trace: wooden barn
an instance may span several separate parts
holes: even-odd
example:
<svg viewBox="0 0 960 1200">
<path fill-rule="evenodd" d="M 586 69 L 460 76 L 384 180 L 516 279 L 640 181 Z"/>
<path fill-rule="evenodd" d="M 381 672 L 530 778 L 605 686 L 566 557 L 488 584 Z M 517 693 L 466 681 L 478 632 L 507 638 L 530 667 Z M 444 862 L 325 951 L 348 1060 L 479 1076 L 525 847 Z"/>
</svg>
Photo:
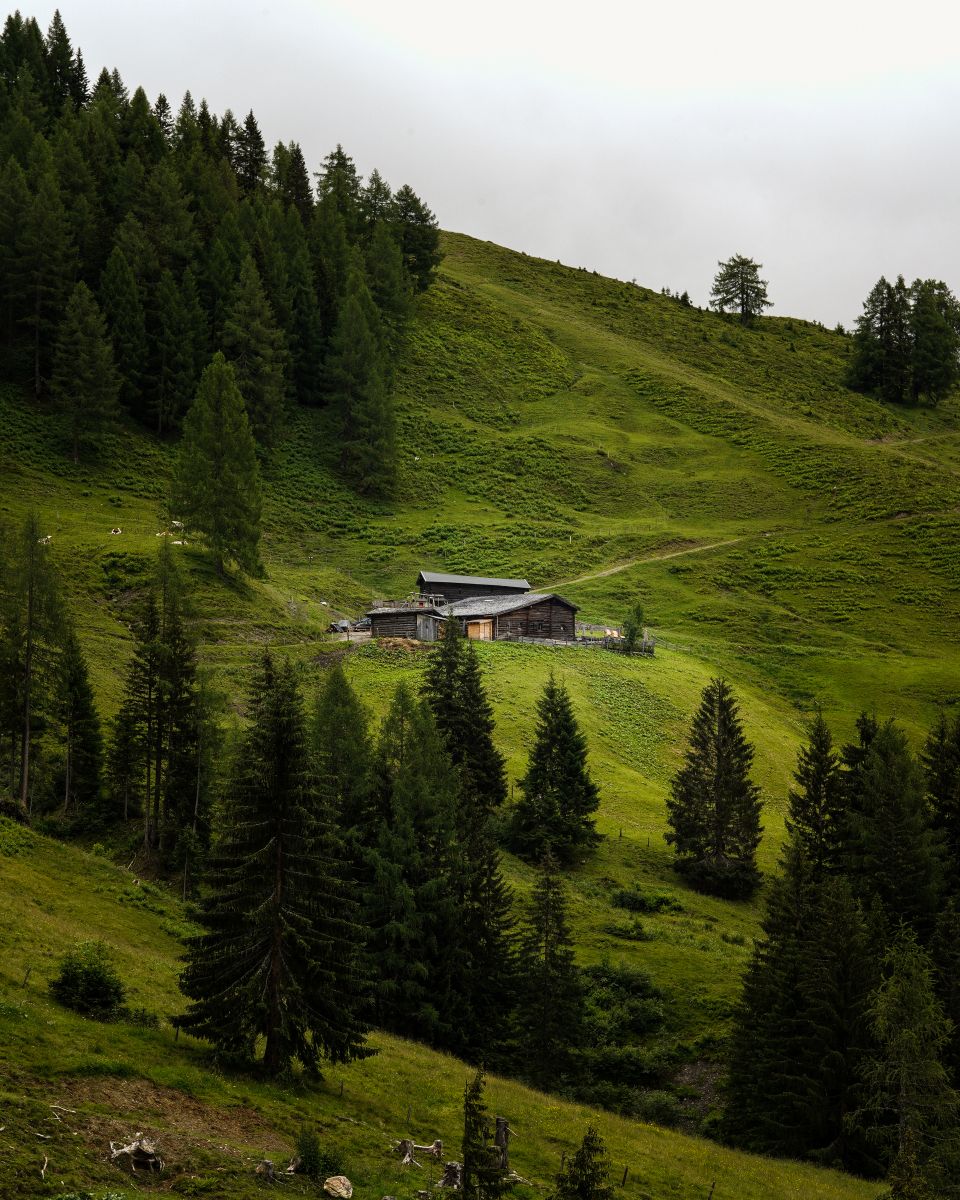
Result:
<svg viewBox="0 0 960 1200">
<path fill-rule="evenodd" d="M 478 597 L 505 596 L 517 596 L 530 592 L 530 584 L 527 580 L 457 575 L 425 571 L 421 571 L 417 577 L 416 589 L 417 593 L 443 600 L 447 604 Z"/>
<path fill-rule="evenodd" d="M 438 608 L 407 603 L 400 603 L 376 608 L 368 613 L 371 623 L 370 633 L 372 637 L 400 637 L 430 642 L 438 640 L 440 626 L 444 624 L 447 618 Z"/>
<path fill-rule="evenodd" d="M 510 640 L 531 639 L 548 641 L 573 641 L 576 636 L 576 605 L 556 594 L 529 593 L 522 595 L 507 595 L 469 598 L 449 605 L 443 610 L 447 615 L 458 620 L 468 638 L 479 640 Z"/>
</svg>

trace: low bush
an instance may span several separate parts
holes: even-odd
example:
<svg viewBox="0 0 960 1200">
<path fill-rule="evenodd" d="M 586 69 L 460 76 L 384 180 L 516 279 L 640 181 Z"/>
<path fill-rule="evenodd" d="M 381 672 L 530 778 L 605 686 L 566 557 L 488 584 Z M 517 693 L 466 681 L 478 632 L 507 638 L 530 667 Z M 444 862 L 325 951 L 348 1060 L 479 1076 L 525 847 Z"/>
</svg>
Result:
<svg viewBox="0 0 960 1200">
<path fill-rule="evenodd" d="M 109 1020 L 120 1014 L 125 1000 L 125 989 L 103 942 L 81 942 L 61 959 L 58 976 L 50 982 L 50 991 L 59 1003 L 86 1016 L 101 1020 Z"/>
</svg>

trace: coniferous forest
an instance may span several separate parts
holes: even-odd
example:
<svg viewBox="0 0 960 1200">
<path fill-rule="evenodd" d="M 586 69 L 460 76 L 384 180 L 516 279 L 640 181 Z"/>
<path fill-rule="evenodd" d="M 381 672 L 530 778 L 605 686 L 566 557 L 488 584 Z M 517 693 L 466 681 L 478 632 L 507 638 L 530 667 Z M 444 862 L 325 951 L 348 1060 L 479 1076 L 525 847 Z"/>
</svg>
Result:
<svg viewBox="0 0 960 1200">
<path fill-rule="evenodd" d="M 758 634 L 741 635 L 743 679 L 696 644 L 672 699 L 655 712 L 640 670 L 671 671 L 669 635 L 654 664 L 634 655 L 652 607 L 641 587 L 618 595 L 623 650 L 477 645 L 453 618 L 432 646 L 344 644 L 294 626 L 300 604 L 264 534 L 264 514 L 282 481 L 291 429 L 321 412 L 338 488 L 387 523 L 400 513 L 398 376 L 409 352 L 429 391 L 447 388 L 449 428 L 418 426 L 407 459 L 462 452 L 446 492 L 431 478 L 392 547 L 462 567 L 573 542 L 578 513 L 615 511 L 628 455 L 593 445 L 563 493 L 564 452 L 531 435 L 514 457 L 482 447 L 483 403 L 455 416 L 460 378 L 444 366 L 445 343 L 464 333 L 463 372 L 496 396 L 496 435 L 520 423 L 503 380 L 535 399 L 591 395 L 590 371 L 561 376 L 554 330 L 533 336 L 526 311 L 494 327 L 496 371 L 483 367 L 460 276 L 441 277 L 441 231 L 425 200 L 372 170 L 365 180 L 342 145 L 312 164 L 293 140 L 267 147 L 255 114 L 212 113 L 205 99 L 150 97 L 106 67 L 93 79 L 59 12 L 46 30 L 15 12 L 0 35 L 0 384 L 90 493 L 119 436 L 165 455 L 159 548 L 110 560 L 120 582 L 102 594 L 83 583 L 49 531 L 44 489 L 0 507 L 0 877 L 40 834 L 61 851 L 113 862 L 136 881 L 135 907 L 177 943 L 175 1012 L 138 1008 L 105 927 L 62 954 L 43 949 L 44 998 L 106 1031 L 131 1027 L 156 1047 L 188 1047 L 190 1070 L 297 1098 L 296 1180 L 360 1172 L 310 1125 L 309 1107 L 341 1068 L 339 1103 L 392 1038 L 440 1053 L 430 1071 L 457 1075 L 455 1186 L 479 1200 L 541 1186 L 510 1172 L 508 1119 L 486 1108 L 496 1075 L 548 1094 L 544 1112 L 568 1100 L 637 1124 L 679 1127 L 726 1149 L 843 1173 L 846 1182 L 898 1200 L 960 1196 L 960 724 L 943 671 L 936 715 L 888 716 L 858 674 L 857 716 L 824 712 L 814 684 L 783 667 L 791 717 L 759 720 Z M 949 413 L 960 374 L 960 308 L 944 282 L 877 283 L 852 336 L 837 332 L 835 391 L 871 403 Z M 705 322 L 695 341 L 735 352 L 770 329 L 760 265 L 738 254 L 715 280 L 715 316 L 681 300 L 679 321 Z M 557 1200 L 611 1200 L 637 1165 L 612 1161 L 603 1136 L 578 1117 L 577 1143 L 558 1155 L 547 1190 Z M 681 537 L 610 549 L 615 565 L 584 576 L 576 552 L 543 574 L 576 586 L 645 563 L 771 536 L 761 529 L 690 549 Z M 386 533 L 342 569 L 328 544 L 317 557 L 357 607 L 397 581 Z M 654 824 L 610 767 L 612 739 L 657 793 Z M 471 549 L 463 518 L 508 490 L 524 532 L 491 516 Z M 741 959 L 703 965 L 722 922 L 754 914 L 756 936 L 719 932 Z M 660 425 L 685 419 L 691 396 L 673 382 L 653 402 Z M 0 1019 L 34 1020 L 25 1005 L 27 977 L 0 988 Z M 400 1153 L 435 1153 L 369 1109 L 353 1125 L 397 1135 Z M 107 667 L 88 632 L 106 610 L 120 615 Z M 786 568 L 762 544 L 751 564 L 768 596 Z M 712 971 L 736 974 L 732 1003 L 697 990 Z M 118 1059 L 77 1067 L 76 1079 L 137 1075 Z M 526 255 L 486 285 L 477 309 L 527 270 Z M 272 573 L 283 578 L 285 626 L 263 599 Z M 842 519 L 844 464 L 830 475 L 830 521 Z M 51 1106 L 58 1122 L 88 1100 L 79 1084 Z M 260 604 L 253 634 L 231 641 L 238 611 Z M 187 1068 L 152 1085 L 205 1094 Z M 716 437 L 727 414 L 689 418 L 698 438 Z M 643 954 L 658 940 L 676 977 L 648 965 Z M 653 476 L 674 449 L 631 458 Z M 439 331 L 410 351 L 417 322 L 436 319 Z M 761 461 L 769 434 L 735 433 Z M 862 638 L 856 653 L 880 661 L 890 648 Z M 828 485 L 799 472 L 788 486 L 823 493 Z M 633 400 L 652 392 L 648 378 L 627 373 Z M 724 595 L 736 589 L 735 569 L 709 580 Z M 784 358 L 797 357 L 798 329 L 787 321 Z M 690 567 L 670 565 L 663 598 Z M 211 593 L 227 598 L 214 617 L 202 610 Z M 669 888 L 644 882 L 664 862 Z M 925 520 L 957 510 L 953 492 Z M 931 587 L 928 610 L 951 602 Z M 584 591 L 584 612 L 608 600 Z M 339 519 L 335 539 L 363 522 Z"/>
</svg>

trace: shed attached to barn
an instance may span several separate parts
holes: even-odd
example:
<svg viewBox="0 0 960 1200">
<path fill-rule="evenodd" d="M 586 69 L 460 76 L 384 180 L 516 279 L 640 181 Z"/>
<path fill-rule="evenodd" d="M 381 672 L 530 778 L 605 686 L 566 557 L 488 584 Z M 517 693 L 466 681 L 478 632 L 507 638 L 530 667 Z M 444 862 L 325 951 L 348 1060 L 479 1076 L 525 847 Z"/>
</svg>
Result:
<svg viewBox="0 0 960 1200">
<path fill-rule="evenodd" d="M 449 605 L 442 611 L 450 617 L 458 619 L 468 638 L 479 640 L 511 640 L 528 639 L 558 641 L 573 641 L 576 635 L 575 616 L 578 607 L 558 594 L 528 593 L 524 595 L 507 595 L 469 598 Z"/>
<path fill-rule="evenodd" d="M 409 605 L 396 605 L 375 608 L 368 613 L 371 623 L 371 637 L 400 637 L 430 642 L 438 640 L 440 629 L 447 619 L 445 614 L 435 607 L 425 607 Z"/>
</svg>

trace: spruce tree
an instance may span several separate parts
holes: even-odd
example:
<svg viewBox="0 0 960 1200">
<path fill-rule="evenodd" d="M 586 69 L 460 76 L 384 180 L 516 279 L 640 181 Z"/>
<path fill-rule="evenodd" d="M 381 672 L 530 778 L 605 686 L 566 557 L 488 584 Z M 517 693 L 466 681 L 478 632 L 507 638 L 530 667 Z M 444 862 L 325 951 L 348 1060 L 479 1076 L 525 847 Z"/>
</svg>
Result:
<svg viewBox="0 0 960 1200">
<path fill-rule="evenodd" d="M 369 808 L 372 783 L 370 761 L 372 752 L 368 714 L 347 679 L 341 665 L 337 663 L 324 675 L 317 697 L 311 725 L 311 746 L 320 787 L 356 862 L 359 851 L 358 841 L 363 835 L 369 819 Z"/>
<path fill-rule="evenodd" d="M 276 664 L 265 654 L 250 693 L 251 724 L 235 763 L 224 832 L 212 856 L 200 921 L 204 932 L 190 941 L 181 987 L 192 1002 L 178 1025 L 228 1051 L 252 1054 L 258 1037 L 264 1038 L 263 1066 L 272 1075 L 285 1071 L 295 1057 L 309 1070 L 316 1071 L 321 1058 L 343 1063 L 364 1055 L 363 990 L 357 968 L 356 931 L 350 920 L 348 891 L 338 866 L 337 842 L 310 775 L 304 717 L 292 666 Z"/>
<path fill-rule="evenodd" d="M 609 1182 L 610 1165 L 602 1137 L 593 1126 L 588 1126 L 579 1148 L 556 1176 L 556 1188 L 548 1196 L 548 1200 L 613 1200 L 614 1188 Z"/>
<path fill-rule="evenodd" d="M 960 1099 L 950 1084 L 942 1059 L 952 1030 L 936 997 L 930 960 L 911 930 L 902 930 L 884 958 L 884 979 L 873 995 L 868 1014 L 879 1049 L 866 1071 L 866 1094 L 862 1114 L 873 1122 L 871 1133 L 879 1146 L 886 1148 L 891 1160 L 890 1177 L 902 1196 L 917 1195 L 906 1189 L 927 1186 L 931 1195 L 947 1195 L 957 1177 Z"/>
<path fill-rule="evenodd" d="M 378 1022 L 397 1032 L 437 1044 L 451 1037 L 451 1026 L 460 1019 L 459 925 L 455 897 L 457 777 L 441 743 L 431 711 L 424 702 L 416 702 L 404 686 L 400 684 L 382 728 L 375 758 L 374 802 L 369 815 L 374 824 L 367 861 L 366 922 L 370 929 L 369 947 L 375 979 Z"/>
<path fill-rule="evenodd" d="M 23 322 L 31 333 L 34 391 L 39 396 L 43 389 L 53 345 L 53 334 L 72 289 L 76 252 L 50 150 L 45 140 L 38 135 L 32 148 L 28 176 L 28 183 L 31 197 L 18 238 L 14 275 L 16 291 Z"/>
<path fill-rule="evenodd" d="M 394 488 L 396 469 L 395 418 L 393 403 L 385 380 L 379 317 L 368 290 L 360 264 L 356 262 L 350 272 L 346 296 L 331 343 L 328 368 L 333 401 L 338 420 L 341 468 L 345 476 L 362 495 L 389 496 Z"/>
<path fill-rule="evenodd" d="M 927 796 L 932 826 L 941 841 L 944 858 L 945 882 L 951 895 L 960 896 L 960 717 L 956 717 L 950 722 L 942 711 L 925 744 L 920 757 L 926 781 Z"/>
<path fill-rule="evenodd" d="M 287 359 L 283 336 L 277 325 L 265 294 L 253 258 L 248 256 L 242 265 L 231 308 L 225 320 L 222 342 L 224 353 L 233 366 L 253 434 L 259 446 L 266 450 L 275 444 L 281 426 L 285 383 L 284 370 Z"/>
<path fill-rule="evenodd" d="M 260 479 L 254 442 L 232 367 L 219 352 L 203 373 L 195 400 L 185 420 L 180 452 L 174 471 L 172 505 L 188 530 L 201 534 L 215 557 L 218 573 L 223 574 L 226 558 L 233 558 L 244 570 L 256 570 L 259 565 L 258 546 L 260 534 Z"/>
<path fill-rule="evenodd" d="M 755 854 L 761 837 L 759 790 L 749 777 L 754 751 L 746 739 L 736 702 L 726 682 L 716 678 L 704 690 L 699 708 L 693 720 L 684 765 L 674 777 L 666 809 L 670 828 L 665 840 L 677 850 L 675 869 L 699 889 L 730 898 L 747 898 L 759 887 L 760 877 Z"/>
<path fill-rule="evenodd" d="M 490 1119 L 484 1103 L 485 1075 L 482 1066 L 464 1088 L 464 1122 L 462 1144 L 462 1194 L 465 1200 L 498 1200 L 506 1190 L 505 1174 L 498 1149 L 494 1143 Z"/>
<path fill-rule="evenodd" d="M 108 260 L 101 280 L 100 297 L 112 341 L 115 361 L 121 378 L 120 399 L 127 409 L 142 419 L 143 413 L 141 393 L 147 366 L 147 340 L 145 315 L 140 286 L 123 251 L 115 245 Z"/>
<path fill-rule="evenodd" d="M 931 825 L 923 775 L 904 734 L 891 720 L 879 727 L 855 771 L 858 801 L 849 811 L 849 870 L 858 894 L 866 899 L 876 894 L 892 921 L 906 920 L 925 936 L 930 933 L 942 885 L 942 864 L 940 847 Z"/>
<path fill-rule="evenodd" d="M 290 210 L 285 220 L 285 248 L 288 266 L 288 282 L 291 312 L 289 336 L 292 375 L 295 395 L 298 404 L 317 405 L 322 401 L 324 337 L 319 306 L 306 234 L 298 216 Z"/>
<path fill-rule="evenodd" d="M 382 348 L 388 376 L 398 355 L 412 307 L 409 282 L 405 274 L 401 252 L 387 224 L 380 220 L 374 227 L 365 255 L 366 271 L 370 293 L 379 311 Z"/>
<path fill-rule="evenodd" d="M 343 221 L 347 236 L 351 242 L 355 241 L 360 230 L 361 212 L 360 197 L 361 183 L 353 161 L 340 144 L 323 160 L 322 168 L 317 177 L 317 190 L 320 202 L 328 212 L 336 214 Z"/>
<path fill-rule="evenodd" d="M 415 289 L 420 292 L 425 291 L 433 281 L 442 256 L 439 246 L 440 237 L 438 224 L 435 216 L 409 186 L 405 185 L 394 194 L 391 209 L 391 220 L 396 230 L 405 267 Z"/>
<path fill-rule="evenodd" d="M 152 333 L 153 391 L 152 406 L 156 432 L 160 435 L 178 427 L 196 392 L 197 380 L 193 340 L 194 335 L 180 289 L 171 271 L 163 270 L 156 292 L 156 309 Z"/>
<path fill-rule="evenodd" d="M 423 693 L 431 707 L 446 748 L 454 763 L 461 768 L 465 790 L 485 815 L 502 805 L 507 793 L 505 762 L 494 741 L 495 726 L 492 707 L 484 687 L 475 646 L 463 636 L 458 620 L 452 618 L 444 624 L 444 635 L 432 650 L 424 680 Z"/>
<path fill-rule="evenodd" d="M 582 854 L 592 851 L 600 840 L 592 818 L 599 805 L 599 792 L 588 771 L 586 740 L 577 723 L 568 692 L 551 674 L 538 701 L 535 741 L 530 753 L 526 774 L 520 784 L 522 795 L 511 816 L 510 844 L 519 855 L 535 862 L 548 853 L 565 863 L 573 862 Z"/>
<path fill-rule="evenodd" d="M 84 283 L 80 282 L 76 286 L 69 302 L 64 320 L 58 334 L 54 358 L 52 388 L 54 398 L 67 417 L 71 438 L 73 462 L 79 462 L 82 446 L 96 443 L 103 432 L 116 417 L 120 382 L 104 317 L 93 295 Z"/>
<path fill-rule="evenodd" d="M 238 138 L 235 167 L 241 188 L 245 194 L 251 194 L 265 178 L 267 165 L 267 155 L 263 138 L 252 109 L 246 116 Z"/>
<path fill-rule="evenodd" d="M 572 1052 L 582 1043 L 584 1032 L 584 990 L 575 961 L 564 887 L 555 862 L 548 854 L 543 860 L 525 915 L 519 938 L 519 972 L 522 983 L 517 1017 L 521 1061 L 527 1075 L 538 1085 L 553 1086 L 569 1073 L 573 1064 Z"/>
<path fill-rule="evenodd" d="M 844 829 L 843 786 L 839 757 L 834 748 L 829 728 L 818 710 L 809 728 L 808 742 L 800 748 L 795 776 L 796 787 L 789 793 L 789 814 L 786 820 L 787 830 L 803 853 L 817 881 L 826 873 L 840 869 L 842 859 L 841 845 Z"/>
<path fill-rule="evenodd" d="M 59 659 L 56 693 L 56 707 L 64 753 L 62 814 L 65 818 L 72 811 L 87 824 L 100 816 L 97 807 L 101 783 L 102 739 L 100 722 L 95 705 L 86 662 L 71 622 L 65 625 L 62 649 Z"/>
</svg>

